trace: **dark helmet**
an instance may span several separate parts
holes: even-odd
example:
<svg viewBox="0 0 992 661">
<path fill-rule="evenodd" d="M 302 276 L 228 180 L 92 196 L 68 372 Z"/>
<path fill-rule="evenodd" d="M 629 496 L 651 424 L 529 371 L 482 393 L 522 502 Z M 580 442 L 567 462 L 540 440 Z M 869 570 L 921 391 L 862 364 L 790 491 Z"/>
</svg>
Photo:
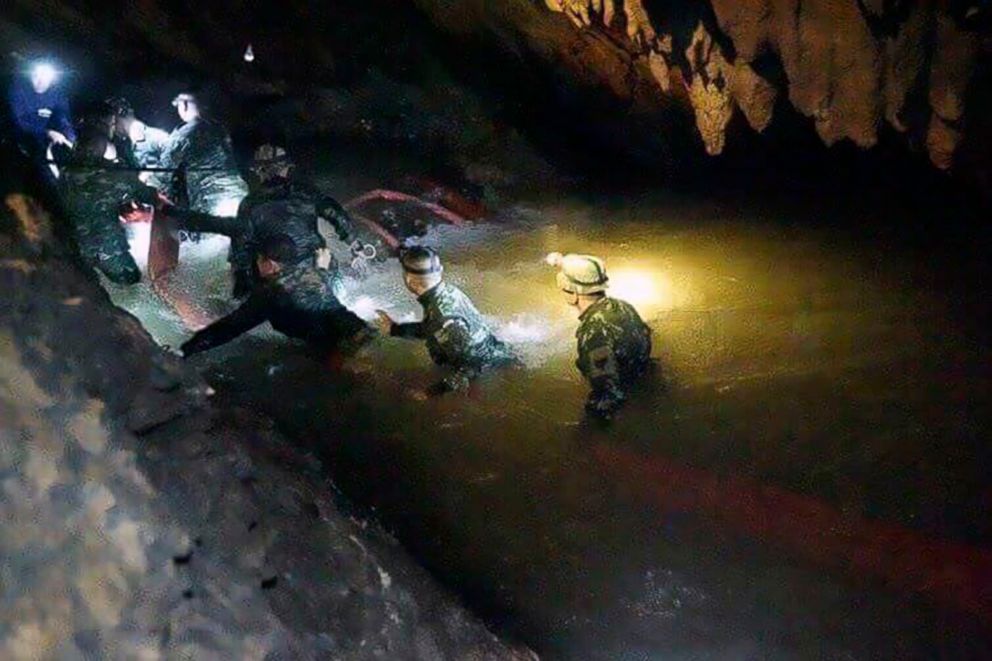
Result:
<svg viewBox="0 0 992 661">
<path fill-rule="evenodd" d="M 420 246 L 414 246 L 402 250 L 399 257 L 400 262 L 405 272 L 416 275 L 426 275 L 439 274 L 443 272 L 443 268 L 438 253 L 434 250 L 428 247 Z"/>
<path fill-rule="evenodd" d="M 292 167 L 293 163 L 286 150 L 282 147 L 270 144 L 263 144 L 257 148 L 253 156 L 253 160 L 250 170 L 257 178 L 263 182 L 275 176 L 282 176 L 285 167 Z"/>
<path fill-rule="evenodd" d="M 281 264 L 291 263 L 299 253 L 296 243 L 290 235 L 281 232 L 268 235 L 262 238 L 259 244 L 259 254 L 264 257 Z"/>
<path fill-rule="evenodd" d="M 106 111 L 116 117 L 129 117 L 135 114 L 132 106 L 128 100 L 122 97 L 112 96 L 103 101 Z"/>
<path fill-rule="evenodd" d="M 263 144 L 257 148 L 254 154 L 253 159 L 254 164 L 262 166 L 266 165 L 281 164 L 290 162 L 288 154 L 285 148 L 271 144 Z"/>
</svg>

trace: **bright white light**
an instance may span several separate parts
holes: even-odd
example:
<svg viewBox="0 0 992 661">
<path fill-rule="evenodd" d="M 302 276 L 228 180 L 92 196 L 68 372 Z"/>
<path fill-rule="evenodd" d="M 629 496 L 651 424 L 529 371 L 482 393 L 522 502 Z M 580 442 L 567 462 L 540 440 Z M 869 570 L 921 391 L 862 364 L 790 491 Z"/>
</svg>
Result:
<svg viewBox="0 0 992 661">
<path fill-rule="evenodd" d="M 36 62 L 31 69 L 31 74 L 35 87 L 47 89 L 54 83 L 58 76 L 58 71 L 55 66 L 48 62 Z"/>
<path fill-rule="evenodd" d="M 246 49 L 243 56 L 245 62 L 250 63 L 255 60 L 255 56 L 252 45 L 250 43 Z"/>
<path fill-rule="evenodd" d="M 384 306 L 377 302 L 370 297 L 365 295 L 357 297 L 354 301 L 347 303 L 347 307 L 355 314 L 361 318 L 368 321 L 376 318 L 376 310 L 380 309 Z"/>
<path fill-rule="evenodd" d="M 645 310 L 658 311 L 674 308 L 674 297 L 673 288 L 670 280 L 662 274 L 632 269 L 612 270 L 609 274 L 609 295 L 618 298 Z"/>
<path fill-rule="evenodd" d="M 130 237 L 130 251 L 138 266 L 143 272 L 147 272 L 147 266 L 151 229 L 151 223 L 133 223 L 128 226 Z"/>
<path fill-rule="evenodd" d="M 533 320 L 515 319 L 500 328 L 498 334 L 500 338 L 514 344 L 524 344 L 541 342 L 547 339 L 550 335 L 549 325 L 547 322 L 543 323 Z"/>
<path fill-rule="evenodd" d="M 212 262 L 229 252 L 230 240 L 227 236 L 208 234 L 204 234 L 198 242 L 185 242 L 181 243 L 180 263 L 187 261 L 194 263 L 201 263 Z"/>
<path fill-rule="evenodd" d="M 243 197 L 228 197 L 217 202 L 212 209 L 212 215 L 223 217 L 237 217 L 239 207 Z"/>
<path fill-rule="evenodd" d="M 146 138 L 147 133 L 146 130 L 146 125 L 140 121 L 134 120 L 131 124 L 128 130 L 129 136 L 132 142 L 136 143 L 143 142 Z"/>
</svg>

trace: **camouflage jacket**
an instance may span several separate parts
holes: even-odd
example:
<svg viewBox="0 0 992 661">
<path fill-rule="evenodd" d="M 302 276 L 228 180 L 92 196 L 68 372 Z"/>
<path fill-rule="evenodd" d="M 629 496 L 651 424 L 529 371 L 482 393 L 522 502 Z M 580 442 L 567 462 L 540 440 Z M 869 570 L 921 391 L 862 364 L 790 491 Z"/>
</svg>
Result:
<svg viewBox="0 0 992 661">
<path fill-rule="evenodd" d="M 326 243 L 318 228 L 318 220 L 322 218 L 331 224 L 338 236 L 345 242 L 352 237 L 352 224 L 347 212 L 333 199 L 309 188 L 283 180 L 274 185 L 258 187 L 242 200 L 236 218 L 224 218 L 177 208 L 170 209 L 167 214 L 176 219 L 181 228 L 192 231 L 223 234 L 231 237 L 231 247 L 229 256 L 235 280 L 235 296 L 241 298 L 249 293 L 256 279 L 255 262 L 258 245 L 270 236 L 281 233 L 290 236 L 298 250 L 297 261 L 312 263 L 316 250 L 326 247 Z"/>
<path fill-rule="evenodd" d="M 651 342 L 651 331 L 631 305 L 618 299 L 603 297 L 582 314 L 576 335 L 578 342 L 578 354 L 577 367 L 589 382 L 592 389 L 587 402 L 587 410 L 594 414 L 608 416 L 626 400 L 625 388 L 644 373 L 650 364 Z"/>
<path fill-rule="evenodd" d="M 220 215 L 222 209 L 231 206 L 231 200 L 240 200 L 248 194 L 248 188 L 237 169 L 230 138 L 220 125 L 204 120 L 195 120 L 174 130 L 160 153 L 153 150 L 147 158 L 158 158 L 157 166 L 174 172 L 153 172 L 150 183 L 172 199 L 186 202 L 190 209 L 204 213 Z M 186 185 L 181 188 L 176 184 L 183 180 Z"/>
<path fill-rule="evenodd" d="M 170 141 L 170 135 L 159 129 L 149 127 L 145 128 L 145 139 L 137 142 L 128 141 L 134 165 L 139 167 L 154 168 L 161 167 L 162 156 Z"/>
<path fill-rule="evenodd" d="M 255 279 L 254 267 L 257 248 L 267 237 L 281 233 L 291 237 L 298 250 L 298 260 L 303 261 L 312 261 L 317 250 L 327 247 L 326 242 L 319 230 L 319 219 L 323 219 L 332 225 L 337 236 L 343 241 L 351 240 L 353 230 L 350 218 L 340 205 L 331 198 L 312 189 L 286 181 L 257 189 L 241 202 L 238 217 L 243 232 L 232 240 L 230 259 L 237 283 L 241 283 L 241 291 Z"/>
<path fill-rule="evenodd" d="M 320 269 L 310 264 L 301 263 L 285 269 L 274 278 L 257 286 L 247 300 L 235 311 L 195 334 L 182 348 L 187 356 L 224 344 L 267 321 L 278 331 L 290 337 L 303 340 L 318 347 L 328 349 L 337 347 L 370 328 L 363 321 L 343 306 L 335 294 L 337 276 L 334 272 Z"/>
<path fill-rule="evenodd" d="M 125 169 L 118 162 L 101 159 L 88 159 L 75 153 L 72 161 L 65 166 L 60 182 L 62 194 L 67 214 L 72 223 L 81 254 L 86 262 L 105 273 L 114 282 L 130 284 L 140 279 L 140 273 L 130 254 L 126 232 L 119 218 L 119 206 L 143 187 L 133 170 Z"/>
<path fill-rule="evenodd" d="M 441 383 L 434 385 L 436 392 L 465 389 L 469 382 L 486 368 L 510 364 L 517 362 L 510 348 L 494 336 L 485 320 L 468 297 L 455 286 L 443 282 L 417 298 L 425 311 L 421 322 L 393 324 L 392 336 L 425 340 L 430 356 L 436 364 L 449 367 L 453 370 Z"/>
</svg>

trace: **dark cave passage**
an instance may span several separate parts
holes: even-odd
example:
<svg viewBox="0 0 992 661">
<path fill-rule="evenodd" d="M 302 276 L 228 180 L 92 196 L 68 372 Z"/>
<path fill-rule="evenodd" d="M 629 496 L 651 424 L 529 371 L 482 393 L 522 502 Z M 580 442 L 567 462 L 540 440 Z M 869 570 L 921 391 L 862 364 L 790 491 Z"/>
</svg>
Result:
<svg viewBox="0 0 992 661">
<path fill-rule="evenodd" d="M 985 428 L 988 416 L 987 303 L 975 294 L 984 251 L 976 243 L 965 249 L 954 229 L 939 232 L 940 210 L 918 215 L 919 227 L 934 233 L 922 260 L 918 240 L 901 235 L 904 202 L 845 202 L 834 196 L 725 194 L 718 200 L 691 194 L 625 193 L 523 200 L 470 229 L 435 229 L 423 240 L 444 252 L 450 279 L 472 295 L 500 333 L 525 354 L 526 372 L 494 375 L 468 395 L 421 403 L 407 394 L 436 374 L 422 350 L 383 339 L 338 373 L 304 348 L 263 329 L 195 362 L 222 401 L 270 416 L 293 443 L 318 457 L 357 511 L 377 517 L 441 580 L 501 631 L 552 657 L 613 658 L 633 653 L 789 657 L 824 653 L 869 656 L 898 638 L 897 654 L 912 659 L 937 654 L 981 656 L 988 645 L 980 615 L 950 594 L 935 595 L 914 572 L 956 556 L 951 549 L 926 554 L 914 568 L 889 572 L 884 566 L 934 541 L 971 548 L 980 571 L 988 544 Z M 583 385 L 572 363 L 574 321 L 550 288 L 543 254 L 575 246 L 609 256 L 615 289 L 638 307 L 655 332 L 659 374 L 608 431 L 582 420 Z M 881 564 L 857 562 L 858 547 L 818 551 L 803 516 L 739 500 L 669 509 L 642 480 L 659 466 L 683 499 L 714 479 L 744 480 L 800 498 L 799 507 L 824 507 L 843 519 L 869 549 L 894 526 L 920 542 L 884 549 Z M 364 279 L 347 279 L 345 302 L 365 316 L 382 307 L 400 319 L 418 314 L 394 263 L 386 263 Z M 221 300 L 228 285 L 222 251 L 179 274 L 186 296 Z M 159 303 L 122 299 L 162 343 L 177 345 L 187 331 Z M 318 182 L 351 195 L 348 158 L 340 153 L 332 165 L 310 164 Z M 754 530 L 748 519 L 767 516 L 770 529 Z"/>
<path fill-rule="evenodd" d="M 56 190 L 31 177 L 4 126 L 0 276 L 11 283 L 0 328 L 2 407 L 14 430 L 0 446 L 0 472 L 29 485 L 0 501 L 20 518 L 0 561 L 30 605 L 62 579 L 77 606 L 12 606 L 0 620 L 0 656 L 68 649 L 46 641 L 70 626 L 74 647 L 110 656 L 148 649 L 247 657 L 264 651 L 303 658 L 529 658 L 598 659 L 986 658 L 992 656 L 992 481 L 989 262 L 989 43 L 986 4 L 948 9 L 894 3 L 797 3 L 794 27 L 768 9 L 759 20 L 727 3 L 584 2 L 340 3 L 325 7 L 220 1 L 193 13 L 189 2 L 147 2 L 109 22 L 113 7 L 67 1 L 42 8 L 17 0 L 0 25 L 19 57 L 43 46 L 62 58 L 80 118 L 111 94 L 125 95 L 148 126 L 171 130 L 177 121 L 171 98 L 194 88 L 230 130 L 238 167 L 247 174 L 255 147 L 270 141 L 288 147 L 300 180 L 343 203 L 371 190 L 394 190 L 473 213 L 463 227 L 396 200 L 376 203 L 373 219 L 427 228 L 413 241 L 439 250 L 448 280 L 469 294 L 497 335 L 516 347 L 524 367 L 485 375 L 467 391 L 421 401 L 418 394 L 441 373 L 419 345 L 381 336 L 341 363 L 264 325 L 215 350 L 182 361 L 174 352 L 197 328 L 234 310 L 227 238 L 182 242 L 175 272 L 153 282 L 147 271 L 151 225 L 130 224 L 127 238 L 144 280 L 129 287 L 82 275 Z M 555 251 L 605 257 L 612 295 L 631 303 L 652 330 L 654 369 L 608 426 L 583 415 L 588 386 L 576 368 L 576 312 L 565 305 L 545 256 Z M 381 251 L 367 274 L 347 267 L 353 256 L 336 236 L 324 236 L 342 270 L 341 302 L 369 323 L 380 308 L 401 322 L 421 315 L 387 241 L 365 226 L 359 235 Z M 113 500 L 86 481 L 121 472 L 138 485 L 105 482 L 123 512 L 158 508 L 140 535 L 100 514 L 81 550 L 38 531 Z M 88 468 L 94 429 L 134 456 L 135 467 Z M 149 360 L 203 382 L 146 397 Z M 28 443 L 51 418 L 70 446 L 53 474 L 48 466 L 49 442 Z M 37 526 L 25 522 L 36 498 L 62 506 L 62 489 L 83 494 Z M 774 89 L 768 126 L 757 127 L 753 72 Z M 21 192 L 43 201 L 54 236 L 27 223 Z M 86 425 L 50 402 L 63 397 L 84 407 Z M 24 62 L 5 52 L 6 84 L 21 76 Z M 147 608 L 132 605 L 153 577 L 158 595 Z M 41 568 L 62 552 L 67 570 L 46 574 Z M 136 546 L 164 565 L 130 563 Z M 123 558 L 97 565 L 104 542 Z M 23 374 L 45 374 L 43 397 Z"/>
</svg>

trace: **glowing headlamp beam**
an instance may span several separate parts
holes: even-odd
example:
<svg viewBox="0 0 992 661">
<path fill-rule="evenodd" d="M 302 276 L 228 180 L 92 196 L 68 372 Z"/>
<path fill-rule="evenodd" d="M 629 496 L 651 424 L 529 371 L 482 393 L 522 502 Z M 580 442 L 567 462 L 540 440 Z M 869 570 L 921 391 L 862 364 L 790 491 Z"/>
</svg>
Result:
<svg viewBox="0 0 992 661">
<path fill-rule="evenodd" d="M 59 77 L 59 71 L 54 65 L 47 61 L 35 62 L 31 68 L 31 76 L 47 87 L 51 85 Z"/>
</svg>

